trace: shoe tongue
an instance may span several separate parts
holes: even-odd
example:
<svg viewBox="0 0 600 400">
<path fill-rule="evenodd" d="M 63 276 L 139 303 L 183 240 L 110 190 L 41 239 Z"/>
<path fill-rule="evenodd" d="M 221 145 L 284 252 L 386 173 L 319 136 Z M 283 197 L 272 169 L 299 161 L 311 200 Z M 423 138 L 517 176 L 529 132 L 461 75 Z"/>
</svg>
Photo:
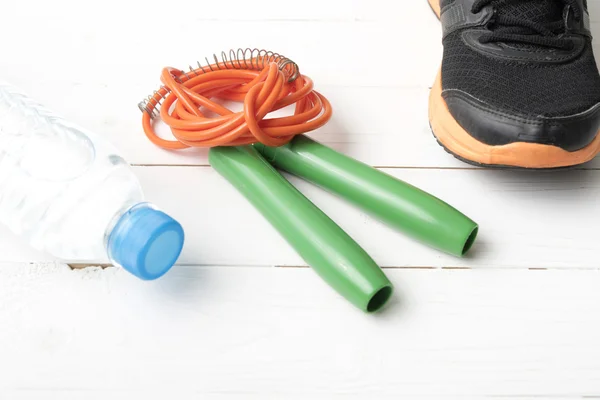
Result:
<svg viewBox="0 0 600 400">
<path fill-rule="evenodd" d="M 527 20 L 538 23 L 548 23 L 555 22 L 562 19 L 563 9 L 564 5 L 561 1 L 551 0 L 514 0 L 506 2 L 499 7 L 497 11 L 499 15 Z"/>
</svg>

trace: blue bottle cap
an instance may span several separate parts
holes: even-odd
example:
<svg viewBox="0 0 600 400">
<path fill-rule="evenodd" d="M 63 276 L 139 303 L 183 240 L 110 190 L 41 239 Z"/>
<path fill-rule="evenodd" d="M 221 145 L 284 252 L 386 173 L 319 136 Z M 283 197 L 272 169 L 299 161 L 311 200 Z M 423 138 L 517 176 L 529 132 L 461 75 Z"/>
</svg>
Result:
<svg viewBox="0 0 600 400">
<path fill-rule="evenodd" d="M 175 220 L 163 212 L 156 209 L 149 204 L 140 204 L 131 208 L 120 218 L 110 234 L 108 241 L 108 254 L 113 261 L 134 275 L 144 280 L 152 280 L 161 277 L 174 265 L 182 250 L 184 241 L 184 233 L 180 224 Z"/>
</svg>

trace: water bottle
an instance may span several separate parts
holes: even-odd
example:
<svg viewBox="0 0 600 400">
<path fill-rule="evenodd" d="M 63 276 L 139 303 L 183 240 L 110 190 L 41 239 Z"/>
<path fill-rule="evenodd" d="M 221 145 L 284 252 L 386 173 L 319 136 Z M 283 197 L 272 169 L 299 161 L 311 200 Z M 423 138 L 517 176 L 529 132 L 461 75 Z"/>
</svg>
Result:
<svg viewBox="0 0 600 400">
<path fill-rule="evenodd" d="M 183 247 L 184 235 L 181 225 L 171 217 L 145 201 L 140 185 L 131 168 L 105 140 L 54 114 L 10 85 L 0 82 L 0 221 L 16 234 L 26 239 L 31 246 L 65 260 L 84 262 L 110 259 L 112 263 L 145 280 L 155 279 L 165 274 L 176 261 Z"/>
</svg>

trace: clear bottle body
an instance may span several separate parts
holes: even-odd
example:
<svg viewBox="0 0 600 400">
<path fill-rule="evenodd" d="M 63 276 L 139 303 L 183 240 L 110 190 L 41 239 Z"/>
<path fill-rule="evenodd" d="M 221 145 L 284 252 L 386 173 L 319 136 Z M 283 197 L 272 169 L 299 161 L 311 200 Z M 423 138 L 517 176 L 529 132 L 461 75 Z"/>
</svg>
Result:
<svg viewBox="0 0 600 400">
<path fill-rule="evenodd" d="M 106 246 L 108 235 L 120 216 L 133 206 L 144 201 L 140 185 L 130 166 L 121 158 L 110 144 L 101 138 L 52 113 L 8 84 L 0 82 L 0 221 L 16 234 L 26 239 L 33 247 L 63 259 L 72 260 L 104 260 L 108 258 Z"/>
</svg>

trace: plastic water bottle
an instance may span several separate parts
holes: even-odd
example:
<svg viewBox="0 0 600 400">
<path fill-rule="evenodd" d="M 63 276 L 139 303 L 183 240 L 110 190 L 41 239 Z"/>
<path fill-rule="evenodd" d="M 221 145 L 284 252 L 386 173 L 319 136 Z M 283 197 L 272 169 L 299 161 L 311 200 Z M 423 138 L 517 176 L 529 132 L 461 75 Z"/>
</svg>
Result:
<svg viewBox="0 0 600 400">
<path fill-rule="evenodd" d="M 62 259 L 74 261 L 93 261 L 110 259 L 113 264 L 120 266 L 140 278 L 147 280 L 155 279 L 166 273 L 176 261 L 183 247 L 184 235 L 181 225 L 172 218 L 144 200 L 140 185 L 131 168 L 105 140 L 57 116 L 10 85 L 0 82 L 0 221 L 15 233 L 24 238 L 34 247 Z"/>
</svg>

